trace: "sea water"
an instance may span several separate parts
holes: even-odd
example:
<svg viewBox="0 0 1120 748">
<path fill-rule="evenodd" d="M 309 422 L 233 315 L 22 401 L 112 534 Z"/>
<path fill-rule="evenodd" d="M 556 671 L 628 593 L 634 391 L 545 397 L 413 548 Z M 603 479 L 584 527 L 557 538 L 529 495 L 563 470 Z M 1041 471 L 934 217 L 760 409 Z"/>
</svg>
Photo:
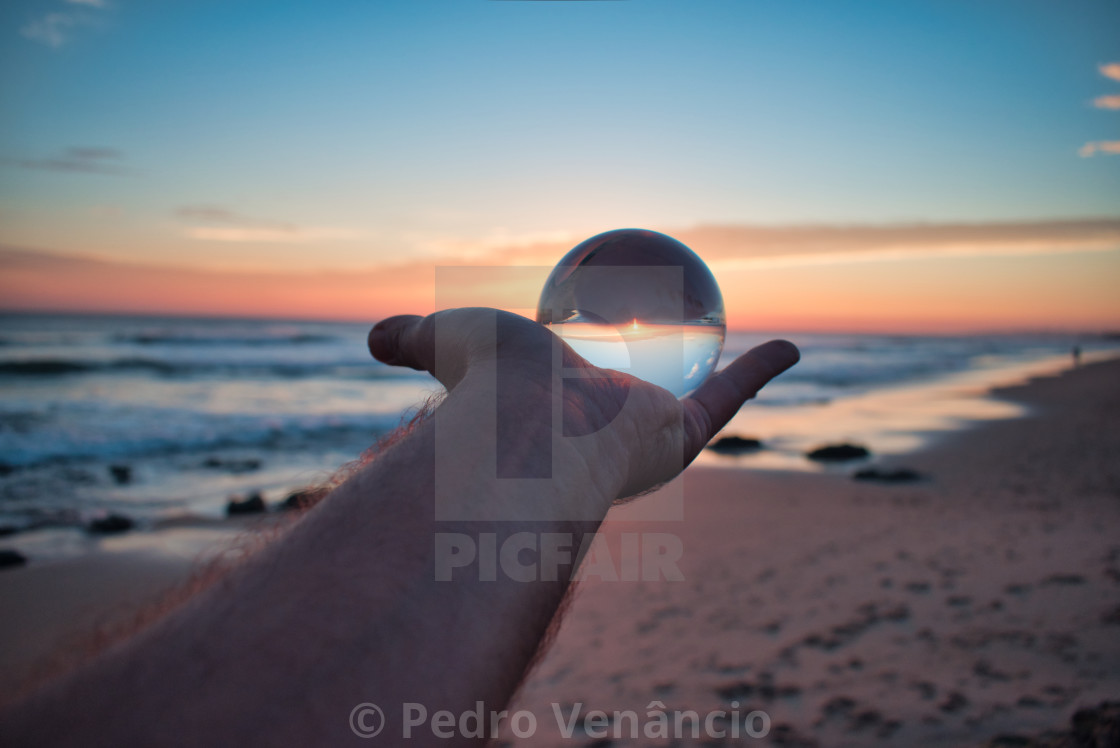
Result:
<svg viewBox="0 0 1120 748">
<path fill-rule="evenodd" d="M 0 315 L 0 524 L 21 527 L 41 519 L 115 511 L 141 519 L 178 514 L 222 514 L 228 496 L 261 490 L 269 503 L 282 500 L 291 489 L 324 479 L 400 423 L 407 410 L 441 389 L 429 375 L 372 361 L 366 348 L 367 323 L 69 315 Z M 749 460 L 786 453 L 789 467 L 814 468 L 800 456 L 802 448 L 833 439 L 866 441 L 877 453 L 879 444 L 856 426 L 851 418 L 824 418 L 846 403 L 866 409 L 872 396 L 898 386 L 923 386 L 968 372 L 981 373 L 1056 357 L 1067 364 L 1074 342 L 1084 351 L 1084 360 L 1120 349 L 1120 341 L 1073 335 L 928 336 L 731 332 L 721 355 L 724 365 L 752 346 L 778 336 L 793 340 L 802 351 L 802 361 L 769 385 L 745 407 L 727 432 L 762 438 L 767 447 Z M 719 348 L 714 330 L 689 324 L 647 337 L 625 326 L 562 325 L 553 326 L 578 352 L 664 385 L 688 387 Z M 639 372 L 647 350 L 672 349 L 668 364 Z M 119 484 L 110 467 L 129 466 L 131 479 Z M 888 425 L 878 414 L 876 429 Z"/>
<path fill-rule="evenodd" d="M 716 367 L 724 341 L 724 330 L 722 326 L 691 324 L 670 325 L 641 323 L 635 320 L 628 325 L 618 326 L 573 322 L 547 326 L 578 354 L 596 366 L 624 372 L 662 387 L 679 397 L 693 391 Z"/>
</svg>

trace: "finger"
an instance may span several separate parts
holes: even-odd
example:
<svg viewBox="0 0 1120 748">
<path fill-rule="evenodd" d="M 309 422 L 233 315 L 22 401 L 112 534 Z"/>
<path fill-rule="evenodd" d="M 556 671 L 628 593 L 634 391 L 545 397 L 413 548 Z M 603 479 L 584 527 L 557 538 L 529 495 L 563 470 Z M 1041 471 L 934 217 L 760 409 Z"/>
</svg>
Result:
<svg viewBox="0 0 1120 748">
<path fill-rule="evenodd" d="M 429 372 L 450 391 L 462 379 L 472 359 L 483 348 L 479 344 L 479 338 L 493 340 L 495 310 L 454 309 L 441 311 L 424 317 L 405 315 L 388 318 L 376 324 L 369 334 L 367 342 L 372 355 L 382 362 Z"/>
<path fill-rule="evenodd" d="M 434 368 L 434 354 L 435 344 L 432 324 L 425 324 L 427 318 L 414 315 L 399 315 L 382 320 L 373 327 L 368 335 L 367 344 L 374 358 L 389 365 L 404 366 L 419 370 L 430 371 Z"/>
<path fill-rule="evenodd" d="M 694 415 L 697 421 L 694 428 L 686 430 L 690 441 L 688 454 L 694 456 L 737 412 L 744 402 L 754 397 L 766 383 L 798 362 L 801 354 L 795 345 L 785 340 L 775 340 L 756 347 L 738 358 L 719 373 L 711 377 L 684 401 L 686 412 Z"/>
</svg>

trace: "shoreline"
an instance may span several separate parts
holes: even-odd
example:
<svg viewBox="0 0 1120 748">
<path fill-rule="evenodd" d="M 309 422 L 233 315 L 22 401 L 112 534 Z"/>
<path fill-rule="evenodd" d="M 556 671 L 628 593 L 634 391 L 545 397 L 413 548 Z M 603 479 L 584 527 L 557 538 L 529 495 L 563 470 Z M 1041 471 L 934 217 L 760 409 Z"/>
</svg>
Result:
<svg viewBox="0 0 1120 748">
<path fill-rule="evenodd" d="M 765 404 L 748 403 L 722 431 L 719 437 L 733 435 L 759 439 L 765 448 L 739 455 L 714 454 L 710 449 L 704 451 L 693 465 L 708 467 L 808 472 L 842 472 L 882 460 L 895 461 L 920 453 L 958 435 L 988 423 L 1021 418 L 1030 414 L 1026 404 L 1000 396 L 1000 392 L 1039 378 L 1058 376 L 1076 369 L 1068 356 L 1052 356 L 988 368 L 958 372 L 920 381 L 890 385 L 820 404 L 769 409 Z M 848 443 L 867 447 L 871 453 L 868 460 L 829 464 L 804 459 L 807 452 L 822 445 Z M 1081 367 L 1120 359 L 1117 351 L 1100 351 L 1082 357 Z"/>
</svg>

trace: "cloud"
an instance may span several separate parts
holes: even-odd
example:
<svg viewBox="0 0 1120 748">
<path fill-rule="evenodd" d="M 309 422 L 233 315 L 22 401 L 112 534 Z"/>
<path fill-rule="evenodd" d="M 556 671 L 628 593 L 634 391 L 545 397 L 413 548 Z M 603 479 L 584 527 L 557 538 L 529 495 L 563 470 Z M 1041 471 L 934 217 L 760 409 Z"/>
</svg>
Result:
<svg viewBox="0 0 1120 748">
<path fill-rule="evenodd" d="M 1111 219 L 1060 220 L 970 223 L 942 223 L 760 226 L 752 225 L 703 225 L 686 228 L 649 226 L 669 234 L 694 250 L 715 269 L 723 269 L 833 265 L 961 257 L 1004 257 L 1052 255 L 1080 252 L 1104 252 L 1120 248 L 1120 220 Z M 423 238 L 423 258 L 411 251 L 413 261 L 431 266 L 550 267 L 582 240 L 588 238 L 591 232 L 581 235 L 555 236 L 543 233 L 533 242 L 518 241 L 495 247 L 493 235 L 473 241 Z"/>
<path fill-rule="evenodd" d="M 1087 143 L 1079 149 L 1078 153 L 1082 157 L 1090 157 L 1099 153 L 1103 154 L 1112 155 L 1120 154 L 1120 141 L 1095 141 Z"/>
<path fill-rule="evenodd" d="M 711 225 L 686 228 L 664 227 L 658 228 L 687 245 L 714 267 L 727 269 L 827 265 L 960 257 L 1007 257 L 1108 251 L 1120 248 L 1120 219 L 1081 219 L 1073 220 L 966 223 L 859 225 L 793 225 L 783 226 Z M 478 242 L 441 243 L 445 251 L 425 260 L 438 266 L 472 265 L 487 266 L 552 266 L 586 235 L 568 239 L 494 247 L 487 238 Z"/>
<path fill-rule="evenodd" d="M 1120 248 L 1120 219 L 1085 219 L 1081 220 L 961 224 L 912 224 L 832 226 L 712 226 L 676 231 L 671 234 L 692 248 L 714 267 L 764 267 L 858 263 L 929 258 L 974 257 L 988 256 L 997 257 L 1105 251 Z"/>
<path fill-rule="evenodd" d="M 1104 95 L 1094 99 L 1093 104 L 1096 108 L 1114 110 L 1120 109 L 1120 95 Z"/>
<path fill-rule="evenodd" d="M 82 23 L 82 17 L 74 13 L 52 12 L 37 20 L 32 21 L 19 30 L 25 38 L 45 44 L 53 48 L 59 48 L 69 40 L 69 31 Z"/>
<path fill-rule="evenodd" d="M 227 221 L 234 220 L 236 216 L 232 212 L 220 207 L 206 206 L 186 206 L 175 209 L 174 214 L 182 218 L 193 219 Z"/>
<path fill-rule="evenodd" d="M 123 153 L 115 149 L 102 147 L 77 146 L 67 148 L 60 155 L 39 159 L 3 159 L 4 163 L 27 169 L 60 172 L 117 175 L 124 175 L 132 173 L 120 163 L 123 159 Z"/>
<path fill-rule="evenodd" d="M 21 35 L 28 39 L 41 43 L 53 48 L 58 48 L 70 41 L 72 32 L 79 27 L 92 26 L 98 24 L 95 15 L 85 10 L 103 11 L 109 8 L 107 0 L 64 0 L 69 5 L 81 6 L 81 9 L 70 11 L 54 11 L 28 23 L 20 29 Z"/>
<path fill-rule="evenodd" d="M 242 243 L 247 242 L 272 242 L 295 243 L 336 239 L 351 239 L 360 237 L 358 233 L 344 228 L 328 227 L 304 227 L 288 222 L 255 218 L 243 215 L 222 206 L 205 205 L 182 206 L 174 211 L 175 215 L 188 222 L 200 224 L 186 227 L 185 235 L 196 240 Z"/>
<path fill-rule="evenodd" d="M 269 242 L 300 243 L 316 241 L 360 238 L 360 233 L 348 229 L 328 227 L 292 227 L 288 228 L 244 227 L 222 227 L 201 226 L 188 228 L 186 233 L 190 238 L 207 241 L 236 242 Z"/>
<path fill-rule="evenodd" d="M 1120 81 L 1120 62 L 1113 62 L 1099 65 L 1099 72 L 1104 76 L 1114 80 Z"/>
<path fill-rule="evenodd" d="M 191 221 L 198 221 L 216 223 L 231 226 L 244 226 L 267 227 L 279 230 L 295 230 L 294 226 L 286 223 L 257 219 L 242 215 L 222 206 L 206 205 L 194 205 L 177 208 L 174 212 L 176 216 Z"/>
</svg>

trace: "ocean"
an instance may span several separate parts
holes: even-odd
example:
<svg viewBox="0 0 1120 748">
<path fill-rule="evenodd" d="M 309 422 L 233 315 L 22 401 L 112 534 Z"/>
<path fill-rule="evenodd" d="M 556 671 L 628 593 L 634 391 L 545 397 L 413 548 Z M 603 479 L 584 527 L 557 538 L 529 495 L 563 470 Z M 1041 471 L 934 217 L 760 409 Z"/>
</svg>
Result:
<svg viewBox="0 0 1120 748">
<path fill-rule="evenodd" d="M 10 314 L 0 317 L 0 525 L 14 530 L 40 524 L 80 524 L 111 511 L 144 522 L 182 515 L 221 517 L 230 498 L 260 492 L 269 503 L 279 502 L 293 489 L 322 481 L 408 417 L 410 410 L 441 389 L 429 376 L 371 360 L 364 344 L 369 325 L 327 322 L 78 315 Z M 802 455 L 808 445 L 843 439 L 870 443 L 877 454 L 903 453 L 930 433 L 958 427 L 970 419 L 1016 415 L 1015 408 L 979 397 L 989 385 L 1070 364 L 1070 347 L 1077 344 L 1089 358 L 1120 353 L 1118 340 L 1061 335 L 932 336 L 729 333 L 721 362 L 770 337 L 787 337 L 802 347 L 802 362 L 771 385 L 726 430 L 763 438 L 767 449 L 738 459 L 705 454 L 701 461 L 709 465 L 819 469 Z"/>
</svg>

